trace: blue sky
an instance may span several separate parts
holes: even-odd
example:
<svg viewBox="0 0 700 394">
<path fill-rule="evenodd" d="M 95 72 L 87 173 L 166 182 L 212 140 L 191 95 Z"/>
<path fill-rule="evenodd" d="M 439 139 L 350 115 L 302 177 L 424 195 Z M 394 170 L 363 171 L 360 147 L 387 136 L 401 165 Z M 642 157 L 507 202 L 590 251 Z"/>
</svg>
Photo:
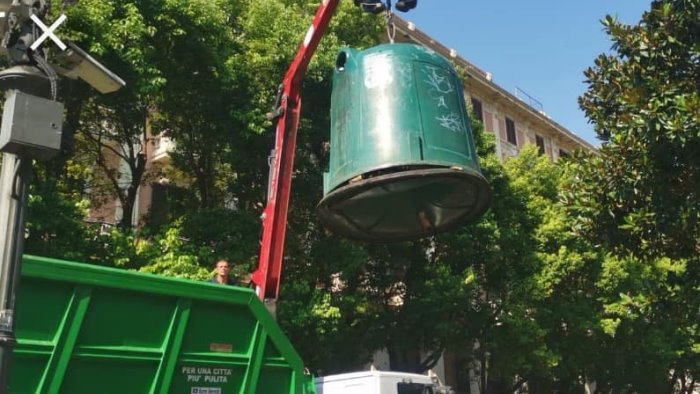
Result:
<svg viewBox="0 0 700 394">
<path fill-rule="evenodd" d="M 598 54 L 610 51 L 611 44 L 599 21 L 607 14 L 615 15 L 625 23 L 634 24 L 638 23 L 643 12 L 650 8 L 651 0 L 581 0 L 575 1 L 537 0 L 527 1 L 501 0 L 481 1 L 459 0 L 421 0 L 415 9 L 407 13 L 398 13 L 402 18 L 415 23 L 418 28 L 447 47 L 456 49 L 459 55 L 483 70 L 492 73 L 494 82 L 513 94 L 518 87 L 542 103 L 544 111 L 554 120 L 593 144 L 598 145 L 593 129 L 578 106 L 577 99 L 585 90 L 583 71 L 592 64 Z"/>
</svg>

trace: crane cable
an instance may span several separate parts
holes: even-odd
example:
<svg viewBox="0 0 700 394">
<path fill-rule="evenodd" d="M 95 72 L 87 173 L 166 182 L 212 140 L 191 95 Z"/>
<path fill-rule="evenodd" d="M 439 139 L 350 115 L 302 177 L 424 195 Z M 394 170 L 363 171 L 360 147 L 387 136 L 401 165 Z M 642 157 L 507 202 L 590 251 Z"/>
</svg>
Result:
<svg viewBox="0 0 700 394">
<path fill-rule="evenodd" d="M 395 33 L 396 33 L 396 29 L 393 18 L 394 18 L 394 15 L 390 7 L 390 0 L 389 3 L 389 7 L 386 8 L 385 15 L 385 20 L 387 24 L 386 28 L 387 32 L 387 35 L 390 42 L 392 44 L 394 43 Z"/>
</svg>

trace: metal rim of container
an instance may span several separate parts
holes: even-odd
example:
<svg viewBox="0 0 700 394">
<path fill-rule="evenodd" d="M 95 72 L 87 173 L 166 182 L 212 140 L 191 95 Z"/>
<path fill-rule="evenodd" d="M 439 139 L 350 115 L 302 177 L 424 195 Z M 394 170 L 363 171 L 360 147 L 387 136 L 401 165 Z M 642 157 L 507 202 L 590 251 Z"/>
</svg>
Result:
<svg viewBox="0 0 700 394">
<path fill-rule="evenodd" d="M 354 240 L 372 243 L 394 242 L 418 239 L 453 230 L 462 226 L 468 221 L 477 218 L 487 210 L 490 205 L 491 191 L 489 184 L 481 174 L 468 168 L 428 167 L 423 166 L 420 168 L 388 173 L 351 182 L 347 182 L 331 191 L 319 202 L 316 209 L 317 215 L 324 227 L 339 235 Z M 359 229 L 352 230 L 340 223 L 348 220 L 333 212 L 331 208 L 340 202 L 348 200 L 370 189 L 384 185 L 423 177 L 440 178 L 460 178 L 476 186 L 476 202 L 473 208 L 448 224 L 423 232 L 412 232 L 395 236 L 388 236 L 369 233 Z"/>
</svg>

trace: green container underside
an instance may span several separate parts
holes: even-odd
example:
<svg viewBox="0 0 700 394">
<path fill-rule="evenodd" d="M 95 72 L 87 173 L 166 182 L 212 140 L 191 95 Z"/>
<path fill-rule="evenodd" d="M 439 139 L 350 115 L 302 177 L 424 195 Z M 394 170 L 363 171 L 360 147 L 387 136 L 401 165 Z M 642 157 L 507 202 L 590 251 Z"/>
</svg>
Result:
<svg viewBox="0 0 700 394">
<path fill-rule="evenodd" d="M 10 393 L 103 393 L 239 394 L 314 393 L 313 378 L 305 373 L 301 359 L 264 306 L 250 289 L 138 273 L 103 267 L 25 255 L 22 268 L 22 278 L 16 305 L 16 344 L 11 365 Z"/>
</svg>

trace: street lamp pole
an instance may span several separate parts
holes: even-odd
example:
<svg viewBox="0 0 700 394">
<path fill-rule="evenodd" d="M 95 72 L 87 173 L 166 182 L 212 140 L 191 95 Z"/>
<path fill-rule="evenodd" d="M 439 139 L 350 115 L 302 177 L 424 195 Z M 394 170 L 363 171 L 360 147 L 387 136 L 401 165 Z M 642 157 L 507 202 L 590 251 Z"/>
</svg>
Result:
<svg viewBox="0 0 700 394">
<path fill-rule="evenodd" d="M 19 282 L 21 262 L 24 243 L 25 223 L 29 185 L 32 177 L 31 159 L 24 158 L 10 153 L 4 153 L 0 177 L 0 343 L 0 393 L 6 393 L 9 386 L 9 372 L 12 350 L 16 342 L 14 330 L 14 310 L 16 291 Z"/>
</svg>

